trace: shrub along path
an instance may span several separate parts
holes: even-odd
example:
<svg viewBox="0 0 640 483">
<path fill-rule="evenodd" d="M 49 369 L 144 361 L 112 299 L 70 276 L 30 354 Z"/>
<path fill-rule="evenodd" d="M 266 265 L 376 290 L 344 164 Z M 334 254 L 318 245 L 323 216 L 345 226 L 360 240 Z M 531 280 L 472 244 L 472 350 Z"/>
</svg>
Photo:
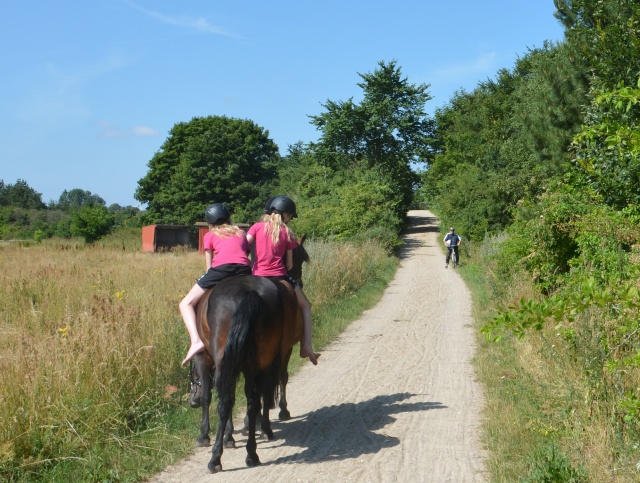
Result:
<svg viewBox="0 0 640 483">
<path fill-rule="evenodd" d="M 193 455 L 155 476 L 152 482 L 301 481 L 361 481 L 486 482 L 479 436 L 483 398 L 470 362 L 475 352 L 470 296 L 462 280 L 454 270 L 445 268 L 436 218 L 428 211 L 411 211 L 412 227 L 407 230 L 401 265 L 379 304 L 366 312 L 333 344 L 324 350 L 317 366 L 307 364 L 289 381 L 288 398 L 293 420 L 273 423 L 276 440 L 258 442 L 258 453 L 263 465 L 249 469 L 244 464 L 246 438 L 237 434 L 237 448 L 224 451 L 222 458 L 223 472 L 215 475 L 207 474 L 207 464 L 211 455 L 210 448 L 196 448 Z M 194 426 L 194 444 L 197 431 Z"/>
</svg>

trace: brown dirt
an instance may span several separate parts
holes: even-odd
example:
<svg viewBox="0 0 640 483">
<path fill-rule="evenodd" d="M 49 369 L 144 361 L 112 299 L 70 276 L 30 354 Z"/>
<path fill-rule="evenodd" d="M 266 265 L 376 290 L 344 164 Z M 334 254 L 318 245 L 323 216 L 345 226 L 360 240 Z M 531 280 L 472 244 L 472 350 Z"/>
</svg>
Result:
<svg viewBox="0 0 640 483">
<path fill-rule="evenodd" d="M 288 397 L 292 421 L 273 421 L 275 439 L 271 441 L 258 440 L 258 454 L 263 465 L 253 468 L 244 466 L 246 437 L 236 435 L 237 448 L 225 450 L 222 457 L 223 472 L 212 475 L 207 473 L 207 464 L 211 456 L 210 448 L 196 448 L 191 456 L 171 466 L 150 480 L 154 483 L 251 481 L 288 482 L 482 482 L 487 480 L 479 437 L 483 396 L 470 361 L 475 351 L 470 296 L 460 276 L 452 268 L 446 269 L 436 219 L 429 211 L 411 211 L 412 226 L 407 232 L 399 270 L 378 304 L 353 323 L 337 341 L 323 351 L 317 367 L 307 363 L 289 382 Z"/>
</svg>

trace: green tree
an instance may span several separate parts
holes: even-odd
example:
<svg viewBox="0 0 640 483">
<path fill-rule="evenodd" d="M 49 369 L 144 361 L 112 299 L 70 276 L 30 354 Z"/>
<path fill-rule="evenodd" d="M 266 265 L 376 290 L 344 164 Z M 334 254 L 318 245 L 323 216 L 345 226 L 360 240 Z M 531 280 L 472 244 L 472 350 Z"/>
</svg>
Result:
<svg viewBox="0 0 640 483">
<path fill-rule="evenodd" d="M 46 208 L 45 204 L 42 201 L 42 195 L 29 186 L 25 180 L 18 179 L 15 184 L 5 184 L 3 180 L 0 180 L 0 206 L 11 206 L 26 209 L 42 209 Z"/>
<path fill-rule="evenodd" d="M 114 215 L 114 227 L 119 227 L 123 226 L 136 227 L 142 225 L 141 214 L 142 213 L 140 209 L 132 206 L 123 207 L 116 202 L 108 207 L 108 211 Z"/>
<path fill-rule="evenodd" d="M 542 181 L 550 176 L 564 172 L 567 168 L 567 154 L 573 135 L 579 131 L 584 117 L 584 108 L 589 102 L 589 80 L 586 62 L 574 47 L 565 42 L 558 44 L 545 43 L 544 48 L 532 50 L 516 63 L 515 73 L 521 76 L 523 80 L 514 93 L 517 107 L 514 111 L 514 120 L 518 131 L 535 160 L 537 165 L 535 176 Z M 534 188 L 533 193 L 539 192 Z"/>
<path fill-rule="evenodd" d="M 111 230 L 114 224 L 114 220 L 113 216 L 106 207 L 99 205 L 86 205 L 74 211 L 71 217 L 70 229 L 72 236 L 83 237 L 86 243 L 91 243 L 108 234 Z"/>
<path fill-rule="evenodd" d="M 146 176 L 138 181 L 135 199 L 148 205 L 144 215 L 146 223 L 180 223 L 189 224 L 203 220 L 205 207 L 214 202 L 225 202 L 231 210 L 235 221 L 253 221 L 259 215 L 277 177 L 276 167 L 279 157 L 277 145 L 268 137 L 268 132 L 251 121 L 235 119 L 223 116 L 195 117 L 191 121 L 176 124 L 171 130 L 169 136 L 158 152 L 149 162 L 149 170 Z"/>
<path fill-rule="evenodd" d="M 358 104 L 351 98 L 346 101 L 328 101 L 322 106 L 327 110 L 318 116 L 311 116 L 311 123 L 322 132 L 319 141 L 311 146 L 321 164 L 325 164 L 336 170 L 369 169 L 376 167 L 380 173 L 393 188 L 395 195 L 390 202 L 390 208 L 402 219 L 411 204 L 414 188 L 419 181 L 411 165 L 425 163 L 431 156 L 430 145 L 434 124 L 425 111 L 425 105 L 431 98 L 426 84 L 414 85 L 402 76 L 401 69 L 395 61 L 387 63 L 381 61 L 373 73 L 359 74 L 363 81 L 357 85 L 363 90 L 363 100 Z"/>
<path fill-rule="evenodd" d="M 456 93 L 448 106 L 435 112 L 438 125 L 436 135 L 440 149 L 423 175 L 423 197 L 447 223 L 455 224 L 460 232 L 472 238 L 482 238 L 487 231 L 498 231 L 510 222 L 510 208 L 526 195 L 530 174 L 535 164 L 531 155 L 525 148 L 523 140 L 518 137 L 517 127 L 514 123 L 515 98 L 514 93 L 522 81 L 522 76 L 504 69 L 500 71 L 496 79 L 483 82 L 471 94 L 461 91 Z"/>
<path fill-rule="evenodd" d="M 574 139 L 575 167 L 592 190 L 603 197 L 604 203 L 617 209 L 629 209 L 640 213 L 640 79 L 636 88 L 622 86 L 612 91 L 595 91 L 596 97 L 589 108 L 586 123 Z"/>
<path fill-rule="evenodd" d="M 594 78 L 598 88 L 607 89 L 615 89 L 621 81 L 626 85 L 634 85 L 640 72 L 640 3 L 636 0 L 597 0 L 554 0 L 557 11 L 556 16 L 565 25 L 565 36 L 572 47 L 579 51 L 589 66 L 590 73 Z"/>
<path fill-rule="evenodd" d="M 93 194 L 89 191 L 76 188 L 69 191 L 65 190 L 61 194 L 57 203 L 53 202 L 49 204 L 49 209 L 57 209 L 68 212 L 78 209 L 85 206 L 93 205 L 106 206 L 106 201 L 96 194 Z"/>
</svg>

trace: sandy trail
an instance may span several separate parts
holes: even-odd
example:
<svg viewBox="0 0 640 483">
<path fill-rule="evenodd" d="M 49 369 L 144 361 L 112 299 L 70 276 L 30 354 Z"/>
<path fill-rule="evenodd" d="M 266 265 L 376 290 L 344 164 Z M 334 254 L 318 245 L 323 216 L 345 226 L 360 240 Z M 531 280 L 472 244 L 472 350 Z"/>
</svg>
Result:
<svg viewBox="0 0 640 483">
<path fill-rule="evenodd" d="M 474 353 L 470 296 L 462 280 L 453 269 L 445 269 L 436 219 L 429 211 L 410 211 L 412 226 L 405 235 L 406 244 L 398 272 L 379 303 L 351 325 L 335 343 L 323 350 L 318 366 L 306 365 L 289 381 L 288 398 L 292 421 L 273 421 L 274 441 L 258 441 L 258 454 L 263 465 L 249 469 L 244 464 L 246 438 L 238 434 L 236 438 L 237 448 L 224 451 L 222 458 L 223 472 L 208 475 L 207 464 L 211 456 L 211 448 L 196 448 L 193 455 L 168 468 L 149 481 L 157 483 L 250 481 L 293 482 L 485 482 L 483 452 L 479 441 L 480 419 L 483 397 L 470 363 Z M 198 430 L 194 426 L 194 444 Z"/>
</svg>

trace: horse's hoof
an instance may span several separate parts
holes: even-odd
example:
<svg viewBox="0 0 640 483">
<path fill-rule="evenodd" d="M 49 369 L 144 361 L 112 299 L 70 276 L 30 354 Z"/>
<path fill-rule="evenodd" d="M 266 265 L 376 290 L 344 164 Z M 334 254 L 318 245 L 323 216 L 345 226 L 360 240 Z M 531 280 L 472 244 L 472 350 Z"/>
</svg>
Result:
<svg viewBox="0 0 640 483">
<path fill-rule="evenodd" d="M 226 449 L 234 448 L 236 447 L 235 442 L 235 440 L 231 439 L 230 440 L 224 441 L 223 446 Z"/>
<path fill-rule="evenodd" d="M 210 446 L 210 438 L 198 438 L 196 443 L 196 447 L 206 447 Z"/>
<path fill-rule="evenodd" d="M 279 420 L 286 421 L 290 420 L 291 419 L 291 415 L 289 411 L 287 410 L 281 410 L 279 414 Z"/>
<path fill-rule="evenodd" d="M 260 465 L 261 463 L 257 455 L 254 457 L 247 456 L 247 457 L 245 461 L 248 467 L 254 467 Z"/>
<path fill-rule="evenodd" d="M 209 472 L 213 474 L 214 473 L 220 472 L 222 471 L 222 467 L 220 463 L 218 464 L 212 464 L 210 463 L 209 462 L 208 467 Z"/>
<path fill-rule="evenodd" d="M 241 431 L 241 434 L 244 436 L 248 436 L 249 434 L 249 429 L 245 427 L 243 427 Z"/>
<path fill-rule="evenodd" d="M 261 439 L 272 440 L 274 439 L 274 434 L 272 430 L 270 428 L 269 430 L 263 431 L 260 437 Z"/>
</svg>

